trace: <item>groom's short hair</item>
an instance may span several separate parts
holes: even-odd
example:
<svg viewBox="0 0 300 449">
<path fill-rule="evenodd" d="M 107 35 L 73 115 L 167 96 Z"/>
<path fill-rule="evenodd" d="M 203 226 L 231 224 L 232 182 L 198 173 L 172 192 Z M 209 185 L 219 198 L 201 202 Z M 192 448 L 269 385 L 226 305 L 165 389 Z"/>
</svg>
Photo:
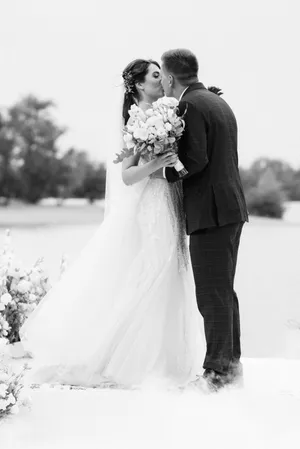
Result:
<svg viewBox="0 0 300 449">
<path fill-rule="evenodd" d="M 162 61 L 168 71 L 177 79 L 180 84 L 185 85 L 189 85 L 197 79 L 198 75 L 198 71 L 199 67 L 197 58 L 190 50 L 186 49 L 175 49 L 165 52 L 162 56 Z"/>
</svg>

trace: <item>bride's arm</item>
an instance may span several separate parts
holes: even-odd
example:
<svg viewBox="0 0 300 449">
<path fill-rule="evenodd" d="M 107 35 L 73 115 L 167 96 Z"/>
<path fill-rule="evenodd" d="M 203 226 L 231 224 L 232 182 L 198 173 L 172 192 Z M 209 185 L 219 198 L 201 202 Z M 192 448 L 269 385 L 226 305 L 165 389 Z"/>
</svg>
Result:
<svg viewBox="0 0 300 449">
<path fill-rule="evenodd" d="M 177 161 L 177 156 L 170 152 L 165 154 L 157 156 L 156 158 L 142 165 L 138 165 L 139 160 L 140 156 L 138 155 L 128 157 L 123 160 L 122 165 L 122 176 L 123 182 L 127 185 L 131 185 L 139 182 L 153 173 L 159 169 L 163 167 L 172 167 Z"/>
</svg>

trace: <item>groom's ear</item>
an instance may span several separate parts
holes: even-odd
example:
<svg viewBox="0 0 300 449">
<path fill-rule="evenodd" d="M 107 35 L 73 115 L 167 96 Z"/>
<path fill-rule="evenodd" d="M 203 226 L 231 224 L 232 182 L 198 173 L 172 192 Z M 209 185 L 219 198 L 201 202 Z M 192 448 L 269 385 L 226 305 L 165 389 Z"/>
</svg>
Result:
<svg viewBox="0 0 300 449">
<path fill-rule="evenodd" d="M 174 85 L 175 79 L 173 75 L 171 74 L 168 75 L 169 87 L 173 87 Z"/>
</svg>

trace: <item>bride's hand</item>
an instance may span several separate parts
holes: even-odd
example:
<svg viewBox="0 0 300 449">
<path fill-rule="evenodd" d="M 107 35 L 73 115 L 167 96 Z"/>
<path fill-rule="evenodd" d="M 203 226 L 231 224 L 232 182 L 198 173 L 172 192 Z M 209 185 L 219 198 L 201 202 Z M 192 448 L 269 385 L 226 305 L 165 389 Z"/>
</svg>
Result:
<svg viewBox="0 0 300 449">
<path fill-rule="evenodd" d="M 157 165 L 157 168 L 170 167 L 172 167 L 177 164 L 176 163 L 178 159 L 178 156 L 173 152 L 168 152 L 157 156 L 155 160 Z"/>
</svg>

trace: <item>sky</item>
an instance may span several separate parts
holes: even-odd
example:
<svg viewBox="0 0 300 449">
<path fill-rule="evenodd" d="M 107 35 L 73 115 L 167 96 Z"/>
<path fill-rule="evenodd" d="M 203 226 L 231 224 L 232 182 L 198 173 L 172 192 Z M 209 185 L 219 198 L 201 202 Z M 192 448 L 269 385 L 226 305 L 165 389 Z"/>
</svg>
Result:
<svg viewBox="0 0 300 449">
<path fill-rule="evenodd" d="M 230 104 L 236 115 L 239 127 L 239 149 L 240 165 L 247 167 L 258 157 L 280 158 L 286 161 L 296 168 L 300 168 L 299 112 L 300 92 L 297 84 L 300 78 L 298 0 L 240 0 L 172 1 L 154 0 L 141 2 L 137 0 L 120 1 L 72 0 L 0 0 L 0 51 L 1 59 L 0 106 L 9 106 L 30 92 L 43 99 L 53 99 L 57 108 L 52 112 L 60 124 L 67 127 L 68 131 L 60 141 L 61 148 L 66 149 L 71 146 L 88 151 L 92 159 L 104 161 L 113 141 L 120 105 L 116 98 L 123 68 L 134 58 L 152 58 L 159 61 L 163 52 L 172 48 L 189 48 L 197 55 L 199 62 L 199 79 L 206 85 L 217 85 L 225 91 L 223 98 Z"/>
</svg>

